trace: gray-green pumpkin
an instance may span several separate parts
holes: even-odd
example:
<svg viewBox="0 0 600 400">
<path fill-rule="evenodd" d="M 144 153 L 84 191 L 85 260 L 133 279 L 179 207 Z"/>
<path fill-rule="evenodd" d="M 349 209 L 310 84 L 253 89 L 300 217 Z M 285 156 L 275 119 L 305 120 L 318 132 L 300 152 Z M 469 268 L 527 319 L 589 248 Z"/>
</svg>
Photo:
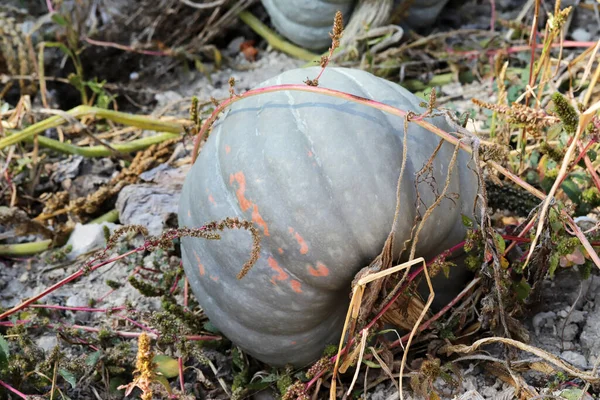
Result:
<svg viewBox="0 0 600 400">
<path fill-rule="evenodd" d="M 346 22 L 352 19 L 356 19 L 353 24 L 361 27 L 367 24 L 376 23 L 381 23 L 388 20 L 394 7 L 409 7 L 408 14 L 402 21 L 404 26 L 414 29 L 431 25 L 436 19 L 448 0 L 308 0 L 302 1 L 292 0 L 261 0 L 269 15 L 272 23 L 277 30 L 289 40 L 307 49 L 318 51 L 328 48 L 331 44 L 329 33 L 332 29 L 333 20 L 336 12 L 341 11 Z M 376 16 L 372 15 L 373 11 L 386 14 Z M 385 2 L 390 4 L 386 6 L 380 4 Z M 355 8 L 359 10 L 353 15 Z M 377 26 L 370 26 L 371 30 Z M 365 14 L 361 14 L 364 10 Z"/>
<path fill-rule="evenodd" d="M 263 236 L 260 258 L 247 276 L 239 281 L 236 276 L 247 259 L 252 245 L 251 235 L 244 231 L 225 231 L 217 242 L 188 237 L 182 240 L 183 264 L 192 289 L 211 322 L 237 345 L 260 360 L 273 365 L 303 365 L 317 359 L 326 345 L 338 342 L 348 303 L 351 282 L 357 271 L 366 266 L 380 253 L 391 228 L 396 202 L 396 187 L 402 159 L 403 119 L 360 104 L 329 96 L 297 91 L 282 91 L 241 99 L 222 114 L 186 179 L 180 201 L 179 226 L 199 227 L 210 221 L 233 217 L 254 221 Z M 471 216 L 478 184 L 467 154 L 461 150 L 448 193 L 426 224 L 419 238 L 418 255 L 432 258 L 462 240 L 465 234 L 461 215 Z M 327 68 L 319 82 L 321 86 L 376 100 L 408 111 L 423 112 L 419 99 L 400 86 L 362 71 L 342 68 Z M 436 135 L 411 122 L 408 133 L 408 160 L 401 193 L 401 219 L 395 234 L 395 249 L 399 250 L 410 236 L 417 210 L 415 176 L 429 159 L 440 141 Z M 440 191 L 455 147 L 445 143 L 433 161 L 430 179 L 419 184 L 421 214 L 435 199 L 434 189 Z M 317 75 L 319 68 L 291 70 L 265 82 L 261 86 L 301 82 Z M 432 121 L 443 130 L 453 131 L 442 116 Z M 444 284 L 457 288 L 460 284 L 442 279 L 436 289 L 444 291 Z"/>
</svg>

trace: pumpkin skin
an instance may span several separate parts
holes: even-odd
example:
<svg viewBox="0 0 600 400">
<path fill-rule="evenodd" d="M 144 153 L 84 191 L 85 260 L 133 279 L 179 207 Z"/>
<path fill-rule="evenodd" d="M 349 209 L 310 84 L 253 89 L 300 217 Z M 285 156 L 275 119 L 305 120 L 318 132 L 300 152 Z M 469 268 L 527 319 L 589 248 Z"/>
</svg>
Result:
<svg viewBox="0 0 600 400">
<path fill-rule="evenodd" d="M 418 29 L 430 26 L 435 22 L 443 8 L 448 2 L 448 0 L 415 0 L 409 9 L 407 17 L 402 22 L 404 26 L 413 29 Z"/>
<path fill-rule="evenodd" d="M 304 1 L 286 0 L 261 0 L 270 17 L 273 24 L 278 31 L 291 41 L 305 48 L 312 50 L 319 50 L 326 49 L 331 43 L 331 39 L 329 33 L 332 29 L 333 20 L 337 10 L 341 11 L 346 21 L 351 12 L 355 2 L 354 0 L 308 0 Z"/>
<path fill-rule="evenodd" d="M 318 358 L 326 345 L 338 342 L 349 301 L 350 285 L 354 275 L 380 253 L 391 228 L 396 202 L 396 187 L 402 159 L 403 119 L 366 106 L 333 97 L 304 92 L 281 91 L 242 99 L 231 106 L 218 121 L 186 178 L 180 201 L 179 226 L 199 227 L 210 221 L 233 217 L 254 221 L 262 236 L 260 257 L 250 272 L 240 281 L 235 277 L 249 256 L 252 240 L 248 232 L 234 230 L 223 232 L 221 240 L 211 241 L 184 237 L 181 242 L 183 264 L 191 287 L 206 314 L 217 328 L 246 352 L 271 365 L 305 365 Z M 461 196 L 442 201 L 423 228 L 418 245 L 418 255 L 433 257 L 462 240 L 465 234 L 461 214 L 471 216 L 477 185 L 476 176 L 468 167 L 469 155 L 461 150 L 448 192 Z M 363 71 L 328 67 L 318 83 L 322 86 L 377 100 L 404 109 L 421 113 L 420 100 L 402 87 Z M 396 255 L 410 235 L 416 211 L 415 175 L 429 159 L 441 139 L 415 124 L 409 124 L 408 160 L 402 186 L 400 219 L 395 238 Z M 287 71 L 260 86 L 300 82 L 318 73 L 318 67 Z M 432 173 L 438 183 L 445 182 L 447 165 L 455 148 L 445 143 L 436 157 Z M 431 186 L 425 182 L 418 186 L 422 201 L 428 206 L 436 199 Z M 451 132 L 451 128 L 441 116 L 432 120 L 437 126 Z"/>
<path fill-rule="evenodd" d="M 357 1 L 355 0 L 307 0 L 303 1 L 291 0 L 262 0 L 262 3 L 267 11 L 275 28 L 290 41 L 310 50 L 319 51 L 326 49 L 331 45 L 331 39 L 329 35 L 331 31 L 335 13 L 341 10 L 346 23 Z M 429 26 L 435 21 L 448 0 L 409 0 L 414 2 L 410 5 L 409 16 L 402 21 L 404 26 L 414 29 Z M 394 2 L 397 6 L 408 0 L 395 0 Z"/>
</svg>

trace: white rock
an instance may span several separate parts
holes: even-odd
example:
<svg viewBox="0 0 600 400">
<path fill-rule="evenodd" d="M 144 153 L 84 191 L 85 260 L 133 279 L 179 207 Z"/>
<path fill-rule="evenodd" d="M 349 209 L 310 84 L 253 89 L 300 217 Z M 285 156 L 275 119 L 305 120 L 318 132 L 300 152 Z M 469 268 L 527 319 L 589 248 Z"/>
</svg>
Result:
<svg viewBox="0 0 600 400">
<path fill-rule="evenodd" d="M 54 335 L 45 335 L 47 336 L 42 336 L 37 339 L 36 338 L 36 342 L 37 346 L 44 350 L 45 353 L 50 353 L 58 343 L 57 337 Z"/>
<path fill-rule="evenodd" d="M 67 255 L 68 259 L 72 260 L 83 254 L 105 247 L 106 243 L 104 232 L 104 226 L 108 227 L 111 233 L 120 225 L 107 222 L 103 222 L 102 224 L 88 224 L 84 225 L 77 223 L 67 243 L 72 247 L 71 250 Z"/>
</svg>

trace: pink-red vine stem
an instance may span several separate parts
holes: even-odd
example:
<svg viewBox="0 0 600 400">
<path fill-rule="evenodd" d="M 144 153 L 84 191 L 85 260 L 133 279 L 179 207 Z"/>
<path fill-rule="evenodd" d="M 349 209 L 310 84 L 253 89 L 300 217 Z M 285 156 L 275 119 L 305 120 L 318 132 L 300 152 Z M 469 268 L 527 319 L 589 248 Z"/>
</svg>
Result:
<svg viewBox="0 0 600 400">
<path fill-rule="evenodd" d="M 281 91 L 300 91 L 335 97 L 361 104 L 378 109 L 384 112 L 404 118 L 408 117 L 408 112 L 392 106 L 373 100 L 350 94 L 342 91 L 303 84 L 283 84 L 254 89 L 248 91 L 240 95 L 232 96 L 219 104 L 202 126 L 194 141 L 194 148 L 192 154 L 193 161 L 194 163 L 198 155 L 200 146 L 203 140 L 221 112 L 234 103 L 243 99 L 259 95 Z M 461 148 L 471 154 L 473 149 L 464 141 L 462 141 L 427 121 L 423 119 L 416 118 L 413 122 L 430 131 L 450 143 Z M 544 199 L 545 195 L 537 189 L 530 185 L 522 179 L 509 171 L 495 161 L 488 161 L 488 164 L 505 176 L 540 199 Z"/>
</svg>

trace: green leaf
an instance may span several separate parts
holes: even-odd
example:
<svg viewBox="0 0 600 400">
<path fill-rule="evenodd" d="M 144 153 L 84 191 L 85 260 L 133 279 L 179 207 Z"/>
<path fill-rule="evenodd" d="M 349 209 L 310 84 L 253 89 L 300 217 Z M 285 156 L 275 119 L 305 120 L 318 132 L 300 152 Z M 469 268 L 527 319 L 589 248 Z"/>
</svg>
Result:
<svg viewBox="0 0 600 400">
<path fill-rule="evenodd" d="M 592 162 L 594 162 L 595 161 L 597 157 L 597 152 L 591 149 L 589 150 L 588 150 L 586 154 L 587 154 Z"/>
<path fill-rule="evenodd" d="M 241 350 L 237 347 L 233 347 L 232 350 L 232 362 L 233 364 L 239 371 L 243 371 L 247 369 L 247 367 L 245 364 L 243 354 Z"/>
<path fill-rule="evenodd" d="M 60 14 L 56 13 L 51 16 L 51 20 L 57 24 L 63 27 L 66 27 L 68 23 L 67 20 Z"/>
<path fill-rule="evenodd" d="M 466 216 L 461 214 L 462 220 L 463 225 L 468 228 L 472 228 L 473 227 L 473 223 L 471 219 L 470 218 Z"/>
<path fill-rule="evenodd" d="M 561 185 L 561 187 L 565 193 L 566 193 L 570 200 L 577 204 L 581 202 L 581 190 L 573 180 L 569 176 Z"/>
<path fill-rule="evenodd" d="M 442 263 L 441 268 L 442 271 L 445 278 L 448 279 L 449 279 L 450 271 L 450 265 L 447 263 Z"/>
<path fill-rule="evenodd" d="M 44 46 L 47 47 L 56 47 L 60 49 L 67 55 L 72 59 L 74 59 L 74 54 L 67 46 L 62 43 L 58 42 L 43 42 Z"/>
<path fill-rule="evenodd" d="M 95 366 L 99 360 L 102 354 L 102 352 L 101 351 L 97 351 L 87 355 L 85 362 L 87 366 Z"/>
<path fill-rule="evenodd" d="M 111 377 L 109 383 L 109 393 L 110 393 L 114 396 L 120 396 L 120 398 L 122 398 L 125 391 L 125 389 L 118 389 L 119 386 L 125 385 L 129 383 L 130 382 L 123 377 L 119 376 L 114 376 L 116 377 Z"/>
<path fill-rule="evenodd" d="M 523 278 L 520 282 L 515 285 L 515 289 L 518 299 L 522 301 L 526 299 L 529 295 L 531 291 L 531 287 L 525 279 Z"/>
<path fill-rule="evenodd" d="M 579 271 L 582 278 L 582 280 L 587 280 L 590 276 L 593 269 L 593 263 L 589 261 L 586 261 L 585 264 L 579 266 Z"/>
<path fill-rule="evenodd" d="M 549 262 L 550 262 L 548 273 L 551 278 L 554 277 L 555 272 L 559 264 L 560 258 L 560 257 L 557 253 L 553 253 L 550 258 Z"/>
<path fill-rule="evenodd" d="M 501 235 L 499 233 L 495 232 L 494 235 L 494 241 L 497 251 L 499 255 L 503 255 L 505 251 L 505 242 Z"/>
<path fill-rule="evenodd" d="M 2 370 L 8 367 L 8 362 L 10 354 L 8 342 L 6 340 L 1 334 L 0 337 L 0 370 Z"/>
<path fill-rule="evenodd" d="M 571 388 L 569 389 L 564 390 L 560 393 L 560 397 L 565 399 L 568 400 L 576 400 L 581 399 L 583 394 L 583 390 L 576 388 Z"/>
<path fill-rule="evenodd" d="M 71 372 L 63 368 L 59 368 L 58 372 L 71 386 L 73 390 L 76 386 L 77 380 L 74 374 Z"/>
<path fill-rule="evenodd" d="M 156 371 L 160 373 L 167 378 L 171 378 L 175 377 L 179 375 L 179 369 L 178 360 L 168 356 L 164 355 L 154 355 L 153 362 L 157 364 Z"/>
<path fill-rule="evenodd" d="M 155 380 L 163 385 L 167 391 L 170 396 L 172 393 L 171 387 L 166 377 L 161 375 L 155 375 Z"/>
<path fill-rule="evenodd" d="M 221 332 L 209 321 L 203 324 L 203 329 L 208 332 L 216 334 L 220 334 Z"/>
<path fill-rule="evenodd" d="M 381 367 L 379 364 L 375 363 L 372 361 L 363 359 L 362 362 L 364 364 L 371 368 L 376 369 L 381 369 Z"/>
</svg>

